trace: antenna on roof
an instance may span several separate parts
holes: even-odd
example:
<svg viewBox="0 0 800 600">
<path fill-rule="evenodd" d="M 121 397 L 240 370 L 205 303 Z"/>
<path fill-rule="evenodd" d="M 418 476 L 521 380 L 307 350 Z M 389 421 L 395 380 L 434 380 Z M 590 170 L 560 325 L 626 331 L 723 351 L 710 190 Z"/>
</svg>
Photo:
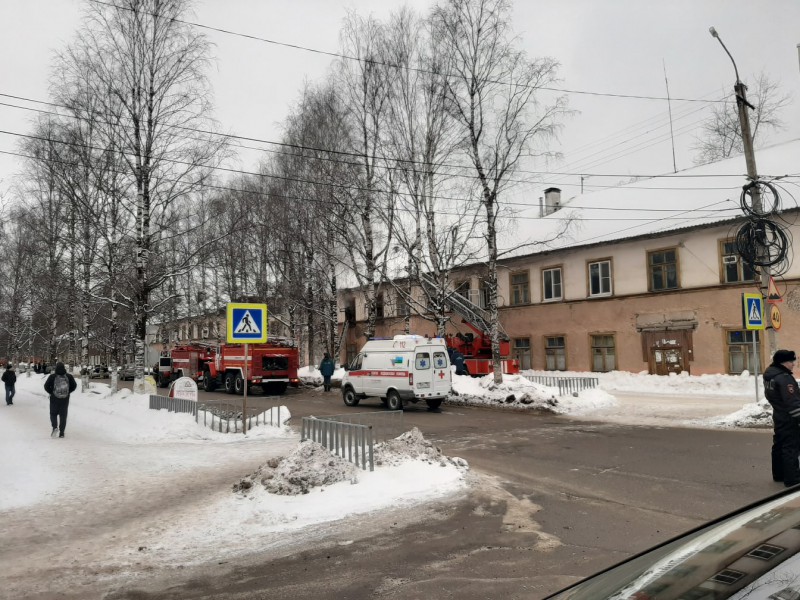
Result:
<svg viewBox="0 0 800 600">
<path fill-rule="evenodd" d="M 668 81 L 666 71 L 665 62 L 662 57 L 662 64 L 664 72 L 667 97 L 670 126 L 672 149 L 673 164 L 674 172 L 677 173 L 676 161 L 675 154 L 674 133 L 673 128 L 673 122 L 671 110 L 671 101 L 669 92 Z"/>
</svg>

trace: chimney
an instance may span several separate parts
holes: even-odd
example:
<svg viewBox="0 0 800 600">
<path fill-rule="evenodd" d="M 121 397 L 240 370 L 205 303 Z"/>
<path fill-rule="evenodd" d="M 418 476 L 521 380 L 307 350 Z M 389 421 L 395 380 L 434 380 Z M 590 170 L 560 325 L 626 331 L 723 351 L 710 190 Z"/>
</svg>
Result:
<svg viewBox="0 0 800 600">
<path fill-rule="evenodd" d="M 539 201 L 539 216 L 540 218 L 544 216 L 544 198 L 540 196 Z"/>
<path fill-rule="evenodd" d="M 552 187 L 547 189 L 544 191 L 545 197 L 545 205 L 544 214 L 547 215 L 551 214 L 559 209 L 561 205 L 561 190 L 558 188 Z"/>
</svg>

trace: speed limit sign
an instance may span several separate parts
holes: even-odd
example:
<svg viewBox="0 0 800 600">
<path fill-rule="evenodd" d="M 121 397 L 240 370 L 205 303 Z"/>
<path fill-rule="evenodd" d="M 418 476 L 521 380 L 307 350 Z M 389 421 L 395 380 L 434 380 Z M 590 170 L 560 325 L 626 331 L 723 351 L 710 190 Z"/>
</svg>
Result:
<svg viewBox="0 0 800 600">
<path fill-rule="evenodd" d="M 770 318 L 773 329 L 776 331 L 780 330 L 781 326 L 781 315 L 777 305 L 772 304 L 770 310 Z"/>
</svg>

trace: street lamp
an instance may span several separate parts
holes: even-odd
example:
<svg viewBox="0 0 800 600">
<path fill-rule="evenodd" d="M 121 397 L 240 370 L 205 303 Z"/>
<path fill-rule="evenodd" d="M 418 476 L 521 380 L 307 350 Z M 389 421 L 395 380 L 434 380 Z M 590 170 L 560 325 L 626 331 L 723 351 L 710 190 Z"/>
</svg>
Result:
<svg viewBox="0 0 800 600">
<path fill-rule="evenodd" d="M 749 117 L 748 108 L 755 109 L 755 107 L 747 101 L 746 92 L 747 88 L 740 80 L 736 63 L 713 25 L 709 30 L 711 36 L 717 39 L 733 63 L 736 76 L 736 81 L 734 88 L 740 124 L 747 169 L 747 177 L 753 182 L 757 182 L 758 178 Z M 762 214 L 763 210 L 759 185 L 754 185 L 751 190 L 752 204 L 753 211 L 757 214 Z M 769 289 L 770 277 L 769 267 L 765 266 L 761 268 L 761 281 L 762 295 Z M 767 332 L 771 357 L 777 349 L 776 337 L 774 328 L 769 328 Z M 763 255 L 763 248 L 759 252 Z"/>
</svg>

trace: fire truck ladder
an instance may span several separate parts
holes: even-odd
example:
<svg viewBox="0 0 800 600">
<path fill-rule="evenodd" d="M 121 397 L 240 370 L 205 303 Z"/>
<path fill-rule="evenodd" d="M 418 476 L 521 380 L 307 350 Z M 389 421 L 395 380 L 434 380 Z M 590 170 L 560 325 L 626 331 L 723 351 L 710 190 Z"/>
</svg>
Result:
<svg viewBox="0 0 800 600">
<path fill-rule="evenodd" d="M 466 323 L 483 332 L 489 332 L 491 329 L 491 320 L 488 312 L 479 306 L 475 304 L 455 291 L 450 291 L 445 301 L 452 311 L 460 315 Z M 424 274 L 420 274 L 420 280 L 423 285 L 429 292 L 434 294 L 438 293 L 438 289 L 434 281 Z M 510 339 L 498 322 L 498 328 L 501 340 L 506 341 Z"/>
</svg>

